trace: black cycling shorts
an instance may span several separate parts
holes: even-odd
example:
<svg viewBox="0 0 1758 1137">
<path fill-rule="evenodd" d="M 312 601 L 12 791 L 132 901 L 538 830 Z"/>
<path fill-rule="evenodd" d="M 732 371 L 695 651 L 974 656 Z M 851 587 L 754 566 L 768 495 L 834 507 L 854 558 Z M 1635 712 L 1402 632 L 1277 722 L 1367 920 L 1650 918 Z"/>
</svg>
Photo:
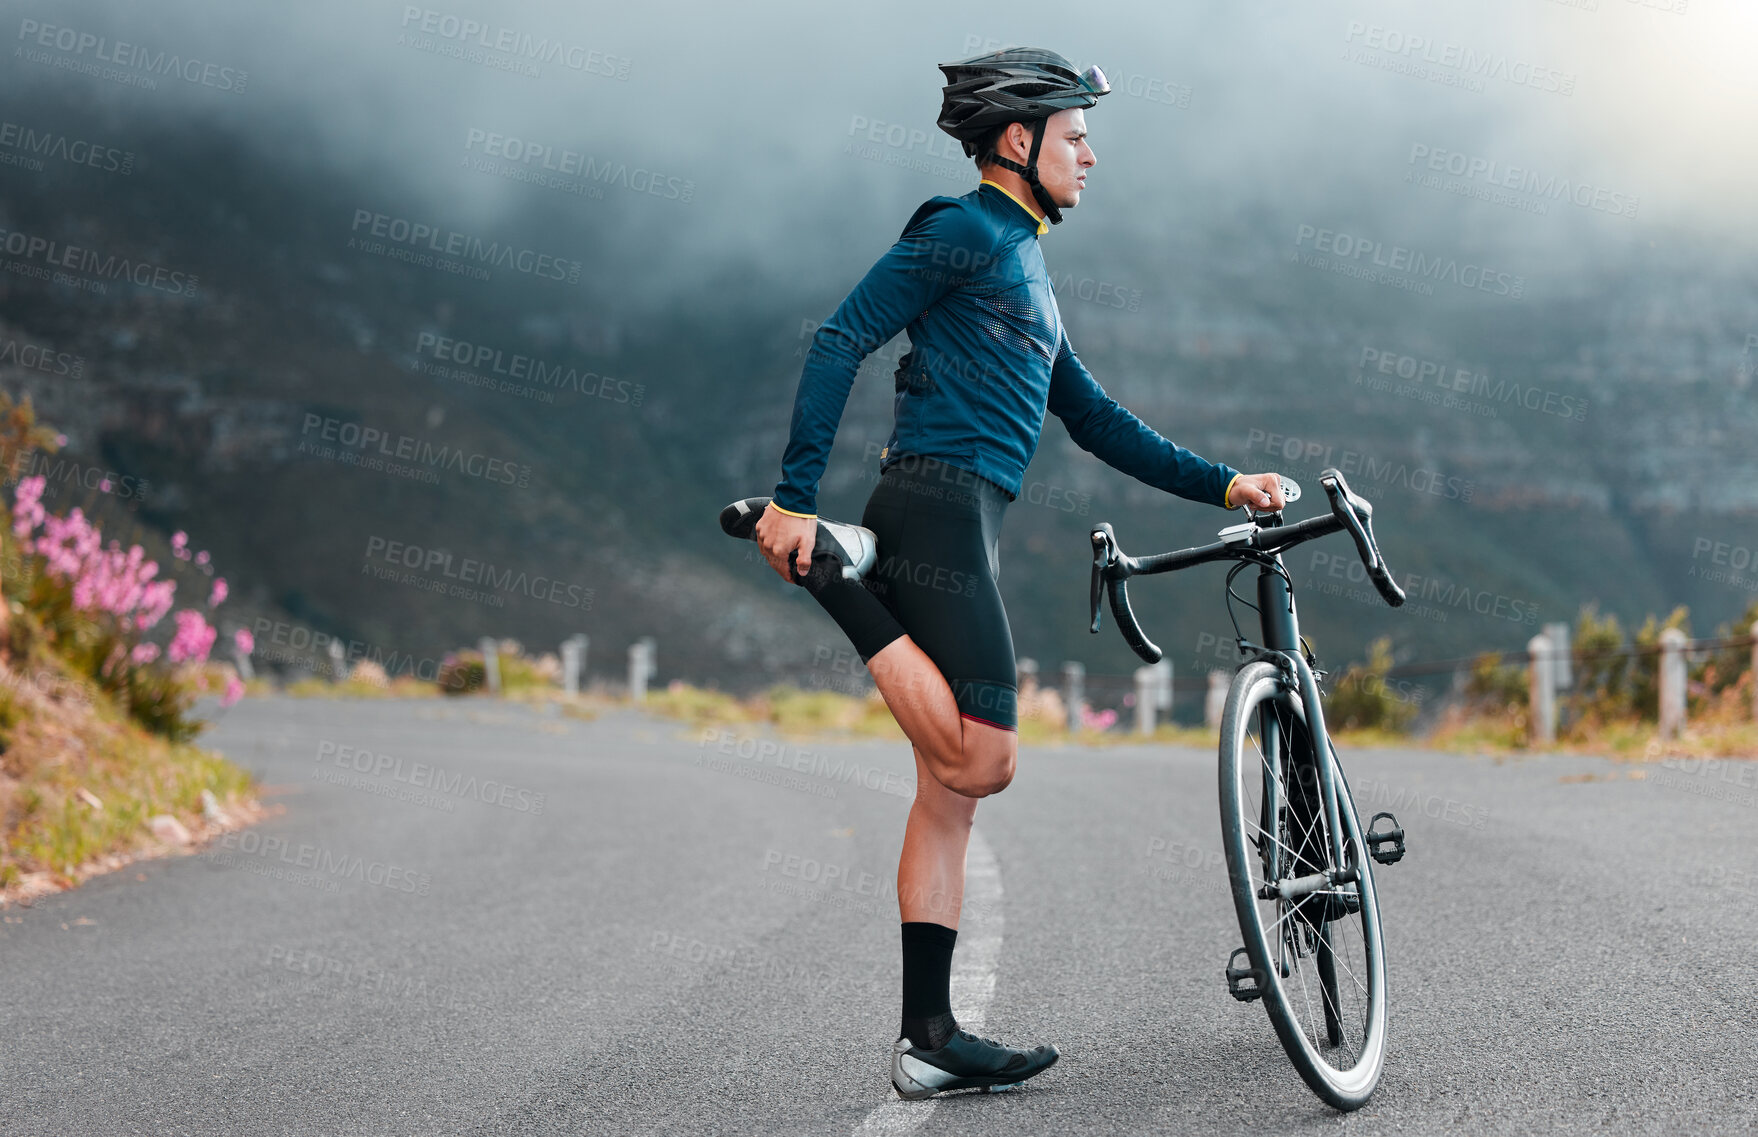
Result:
<svg viewBox="0 0 1758 1137">
<path fill-rule="evenodd" d="M 860 522 L 877 535 L 877 563 L 862 582 L 832 581 L 814 595 L 845 632 L 864 662 L 906 633 L 936 665 L 951 688 L 962 717 L 1011 730 L 1017 730 L 1017 670 L 1010 628 L 998 588 L 998 540 L 1004 512 L 1012 497 L 994 483 L 937 459 L 901 455 L 885 466 Z"/>
</svg>

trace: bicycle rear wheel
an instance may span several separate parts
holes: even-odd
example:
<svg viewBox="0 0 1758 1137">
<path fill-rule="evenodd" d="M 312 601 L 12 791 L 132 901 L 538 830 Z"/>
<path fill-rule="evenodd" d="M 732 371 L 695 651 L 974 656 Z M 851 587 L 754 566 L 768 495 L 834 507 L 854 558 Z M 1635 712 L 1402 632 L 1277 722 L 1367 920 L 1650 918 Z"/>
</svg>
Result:
<svg viewBox="0 0 1758 1137">
<path fill-rule="evenodd" d="M 1345 859 L 1356 864 L 1356 881 L 1314 887 L 1310 878 L 1336 869 L 1330 850 L 1330 830 L 1320 799 L 1315 754 L 1301 702 L 1272 663 L 1256 661 L 1239 670 L 1230 689 L 1222 721 L 1219 773 L 1223 843 L 1244 944 L 1272 1024 L 1292 1062 L 1314 1093 L 1341 1110 L 1363 1106 L 1376 1087 L 1384 1059 L 1386 1011 L 1383 945 L 1367 847 L 1341 769 L 1333 762 Z"/>
</svg>

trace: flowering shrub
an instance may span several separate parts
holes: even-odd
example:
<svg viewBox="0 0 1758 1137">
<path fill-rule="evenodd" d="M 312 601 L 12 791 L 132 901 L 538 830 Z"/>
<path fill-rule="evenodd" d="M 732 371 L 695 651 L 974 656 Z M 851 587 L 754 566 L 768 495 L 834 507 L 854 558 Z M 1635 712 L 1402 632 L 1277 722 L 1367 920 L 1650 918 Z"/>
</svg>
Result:
<svg viewBox="0 0 1758 1137">
<path fill-rule="evenodd" d="M 218 633 L 201 610 L 187 607 L 173 613 L 174 633 L 164 648 L 142 637 L 172 612 L 177 581 L 159 578 L 161 566 L 137 544 L 124 551 L 115 539 L 105 545 L 100 530 L 76 507 L 63 516 L 48 514 L 41 501 L 46 480 L 40 475 L 21 479 L 15 493 L 11 533 L 18 547 L 20 572 L 7 591 L 26 590 L 28 611 L 49 647 L 115 697 L 141 724 L 177 742 L 195 737 L 202 725 L 186 717 L 191 705 L 208 683 L 203 670 Z M 190 555 L 185 532 L 172 537 L 173 555 L 213 574 L 206 551 Z M 211 610 L 227 598 L 225 578 L 214 579 L 205 606 Z M 231 705 L 243 694 L 243 686 L 234 675 L 222 695 L 222 705 Z M 237 641 L 242 648 L 250 633 L 241 631 Z"/>
<path fill-rule="evenodd" d="M 1118 714 L 1115 709 L 1109 708 L 1096 712 L 1089 707 L 1083 705 L 1081 709 L 1082 726 L 1087 730 L 1106 731 L 1112 728 L 1117 722 Z"/>
</svg>

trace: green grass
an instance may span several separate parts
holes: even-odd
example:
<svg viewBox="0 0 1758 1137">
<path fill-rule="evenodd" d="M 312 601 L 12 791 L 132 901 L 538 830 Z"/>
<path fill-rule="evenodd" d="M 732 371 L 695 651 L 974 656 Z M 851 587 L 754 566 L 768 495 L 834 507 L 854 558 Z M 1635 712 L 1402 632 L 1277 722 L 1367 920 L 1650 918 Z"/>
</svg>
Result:
<svg viewBox="0 0 1758 1137">
<path fill-rule="evenodd" d="M 149 842 L 148 818 L 167 813 L 192 826 L 202 814 L 202 790 L 209 790 L 225 806 L 249 798 L 253 786 L 249 773 L 219 755 L 184 742 L 174 742 L 147 731 L 109 699 L 56 701 L 11 685 L 0 685 L 0 699 L 16 717 L 9 729 L 0 784 L 0 888 L 17 884 L 26 873 L 47 872 L 65 884 L 78 884 L 87 865 L 104 856 L 141 849 Z M 98 807 L 88 803 L 81 791 L 97 799 Z"/>
</svg>

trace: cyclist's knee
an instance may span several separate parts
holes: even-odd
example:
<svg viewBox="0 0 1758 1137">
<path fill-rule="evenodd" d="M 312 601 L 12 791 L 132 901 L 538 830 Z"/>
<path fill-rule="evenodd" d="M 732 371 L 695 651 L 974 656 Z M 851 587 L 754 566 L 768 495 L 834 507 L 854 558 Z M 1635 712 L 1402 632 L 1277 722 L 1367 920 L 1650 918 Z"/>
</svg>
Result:
<svg viewBox="0 0 1758 1137">
<path fill-rule="evenodd" d="M 1017 737 L 1010 732 L 995 732 L 1003 737 L 986 739 L 973 745 L 969 739 L 951 781 L 946 782 L 947 787 L 966 797 L 979 798 L 999 793 L 1010 784 L 1015 774 L 1017 762 Z"/>
</svg>

